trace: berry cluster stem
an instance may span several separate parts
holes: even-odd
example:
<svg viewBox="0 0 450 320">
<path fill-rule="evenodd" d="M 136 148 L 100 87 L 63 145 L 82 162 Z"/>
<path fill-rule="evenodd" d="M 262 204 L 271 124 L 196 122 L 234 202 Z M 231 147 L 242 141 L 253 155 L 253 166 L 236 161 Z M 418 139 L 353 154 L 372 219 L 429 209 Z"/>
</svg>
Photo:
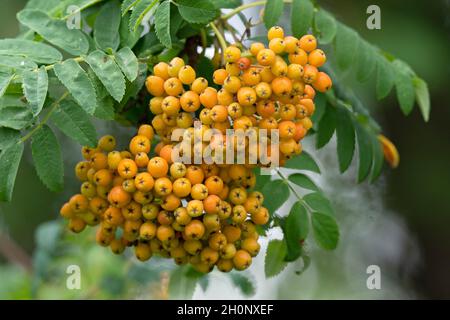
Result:
<svg viewBox="0 0 450 320">
<path fill-rule="evenodd" d="M 215 22 L 212 22 L 209 24 L 212 29 L 214 32 L 218 40 L 221 47 L 222 52 L 222 56 L 223 55 L 227 47 L 227 44 L 225 39 L 223 35 L 219 30 L 215 24 L 213 23 Z"/>
</svg>

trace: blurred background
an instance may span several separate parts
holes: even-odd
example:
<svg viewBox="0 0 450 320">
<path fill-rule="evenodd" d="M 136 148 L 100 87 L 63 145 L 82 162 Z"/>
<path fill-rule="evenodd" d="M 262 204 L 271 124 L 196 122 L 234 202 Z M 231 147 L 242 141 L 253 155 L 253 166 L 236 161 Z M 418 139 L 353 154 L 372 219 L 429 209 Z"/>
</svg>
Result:
<svg viewBox="0 0 450 320">
<path fill-rule="evenodd" d="M 356 159 L 352 169 L 341 176 L 338 172 L 334 141 L 318 152 L 314 150 L 313 141 L 307 141 L 305 148 L 317 158 L 324 174 L 315 178 L 330 198 L 336 210 L 341 230 L 341 240 L 338 250 L 327 253 L 310 246 L 311 267 L 300 276 L 295 273 L 302 265 L 291 264 L 278 276 L 268 280 L 264 279 L 264 251 L 260 254 L 247 274 L 253 279 L 246 291 L 235 288 L 236 281 L 217 273 L 211 274 L 207 289 L 204 281 L 197 285 L 185 284 L 186 296 L 211 299 L 246 297 L 295 299 L 300 298 L 361 298 L 365 299 L 426 298 L 450 298 L 450 125 L 450 93 L 447 86 L 450 74 L 450 2 L 445 0 L 429 1 L 384 1 L 319 0 L 318 3 L 331 11 L 335 17 L 360 32 L 364 38 L 409 63 L 420 77 L 427 81 L 430 89 L 432 106 L 430 122 L 424 123 L 417 107 L 409 117 L 404 117 L 397 104 L 394 93 L 380 102 L 375 99 L 373 78 L 362 86 L 353 81 L 352 73 L 342 75 L 342 80 L 350 85 L 383 127 L 384 133 L 396 144 L 401 156 L 400 167 L 394 170 L 386 167 L 380 180 L 373 185 L 355 183 Z M 12 203 L 0 204 L 0 299 L 26 298 L 167 298 L 168 274 L 175 266 L 158 260 L 143 264 L 130 257 L 115 257 L 108 250 L 94 245 L 93 234 L 84 232 L 82 236 L 72 236 L 65 231 L 58 215 L 60 204 L 78 189 L 72 168 L 80 159 L 79 146 L 61 136 L 65 165 L 65 191 L 60 194 L 52 194 L 43 187 L 30 164 L 30 150 L 21 162 Z M 26 5 L 26 0 L 2 0 L 0 14 L 0 38 L 13 37 L 20 31 L 14 14 Z M 67 276 L 66 267 L 71 264 L 81 265 L 83 276 L 82 290 L 67 290 L 65 284 Z M 366 7 L 375 3 L 381 7 L 382 30 L 368 30 L 366 26 Z M 366 286 L 366 267 L 373 264 L 380 266 L 382 277 L 382 290 L 368 290 Z M 133 133 L 132 129 L 120 128 L 114 123 L 98 122 L 99 134 L 116 132 L 124 143 Z M 270 237 L 279 237 L 276 229 Z"/>
</svg>

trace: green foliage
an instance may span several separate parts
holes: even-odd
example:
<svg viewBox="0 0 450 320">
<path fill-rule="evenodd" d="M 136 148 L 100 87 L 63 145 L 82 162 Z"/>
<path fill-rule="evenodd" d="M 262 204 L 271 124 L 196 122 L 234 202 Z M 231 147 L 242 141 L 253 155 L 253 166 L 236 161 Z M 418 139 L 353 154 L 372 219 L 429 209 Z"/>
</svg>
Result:
<svg viewBox="0 0 450 320">
<path fill-rule="evenodd" d="M 319 191 L 319 189 L 315 183 L 314 184 L 313 180 L 306 175 L 301 173 L 294 173 L 288 177 L 289 181 L 290 181 L 300 187 L 309 190 L 315 191 Z"/>
<path fill-rule="evenodd" d="M 165 1 L 160 5 L 156 11 L 155 16 L 155 30 L 159 40 L 165 47 L 172 48 L 171 30 L 170 15 L 171 8 L 170 1 Z"/>
<path fill-rule="evenodd" d="M 348 112 L 342 108 L 338 108 L 336 115 L 336 125 L 337 145 L 337 149 L 339 164 L 340 171 L 343 172 L 347 170 L 351 163 L 353 156 L 355 145 L 355 131 L 352 120 Z"/>
<path fill-rule="evenodd" d="M 291 27 L 293 35 L 297 37 L 300 37 L 308 32 L 308 29 L 311 27 L 314 15 L 314 6 L 310 0 L 293 0 L 291 8 Z"/>
<path fill-rule="evenodd" d="M 233 272 L 230 275 L 231 280 L 234 285 L 240 289 L 241 293 L 245 296 L 249 297 L 255 294 L 256 290 L 254 283 L 254 279 L 251 278 L 241 273 Z"/>
<path fill-rule="evenodd" d="M 336 248 L 339 238 L 339 229 L 334 217 L 324 213 L 314 212 L 312 215 L 312 224 L 314 236 L 318 244 L 323 248 L 327 250 L 332 250 Z"/>
<path fill-rule="evenodd" d="M 315 33 L 318 35 L 319 43 L 323 44 L 327 44 L 332 42 L 336 34 L 337 30 L 337 24 L 335 18 L 331 14 L 324 10 L 319 9 L 315 16 Z"/>
<path fill-rule="evenodd" d="M 121 20 L 121 14 L 120 7 L 117 1 L 110 1 L 101 8 L 95 21 L 94 30 L 93 34 L 95 42 L 99 49 L 105 50 L 111 49 L 115 51 L 119 47 L 120 43 L 120 36 L 119 31 Z"/>
<path fill-rule="evenodd" d="M 268 245 L 265 258 L 265 274 L 267 278 L 275 276 L 281 272 L 287 265 L 287 261 L 286 263 L 285 258 L 287 251 L 286 241 L 280 240 L 271 240 Z"/>
<path fill-rule="evenodd" d="M 32 113 L 34 116 L 38 115 L 41 111 L 44 105 L 46 99 L 48 88 L 48 77 L 47 72 L 44 66 L 42 66 L 38 69 L 34 70 L 26 70 L 22 72 L 22 81 L 23 91 L 25 96 L 29 103 Z"/>
<path fill-rule="evenodd" d="M 316 162 L 315 161 L 311 156 L 310 154 L 305 151 L 303 151 L 299 156 L 289 160 L 286 163 L 286 168 L 296 169 L 303 170 L 311 171 L 316 173 L 320 173 L 320 169 Z"/>
<path fill-rule="evenodd" d="M 427 83 L 422 79 L 418 77 L 414 77 L 413 80 L 414 87 L 415 89 L 416 99 L 422 113 L 423 118 L 427 122 L 429 119 L 430 111 L 431 107 L 430 102 L 430 97 Z"/>
<path fill-rule="evenodd" d="M 289 195 L 288 185 L 285 181 L 281 180 L 274 180 L 266 183 L 261 191 L 264 195 L 265 199 L 271 199 L 265 205 L 271 214 L 272 214 L 288 199 Z"/>
<path fill-rule="evenodd" d="M 14 143 L 1 151 L 0 156 L 0 172 L 2 173 L 0 176 L 0 201 L 11 201 L 14 186 L 17 173 L 24 149 L 24 145 L 21 143 Z"/>
<path fill-rule="evenodd" d="M 134 7 L 131 14 L 129 22 L 129 27 L 131 31 L 136 31 L 147 13 L 158 3 L 158 0 L 140 0 L 135 2 Z"/>
<path fill-rule="evenodd" d="M 2 39 L 0 42 L 0 55 L 5 55 L 22 57 L 30 59 L 36 63 L 49 64 L 55 63 L 61 61 L 63 57 L 61 53 L 56 49 L 46 44 L 29 40 L 19 39 Z"/>
<path fill-rule="evenodd" d="M 284 4 L 283 0 L 268 0 L 266 3 L 264 10 L 264 15 L 263 17 L 264 23 L 267 29 L 277 24 L 283 12 Z"/>
<path fill-rule="evenodd" d="M 287 261 L 295 261 L 301 256 L 302 252 L 302 243 L 307 237 L 309 233 L 309 227 L 310 223 L 308 213 L 306 209 L 300 201 L 297 201 L 292 207 L 288 216 L 285 223 L 285 227 L 283 230 L 285 236 L 287 247 L 287 253 L 285 259 Z"/>
<path fill-rule="evenodd" d="M 177 5 L 179 12 L 185 21 L 192 23 L 207 23 L 213 20 L 217 16 L 218 12 L 216 6 L 209 0 L 198 1 L 194 0 L 178 0 Z"/>
</svg>

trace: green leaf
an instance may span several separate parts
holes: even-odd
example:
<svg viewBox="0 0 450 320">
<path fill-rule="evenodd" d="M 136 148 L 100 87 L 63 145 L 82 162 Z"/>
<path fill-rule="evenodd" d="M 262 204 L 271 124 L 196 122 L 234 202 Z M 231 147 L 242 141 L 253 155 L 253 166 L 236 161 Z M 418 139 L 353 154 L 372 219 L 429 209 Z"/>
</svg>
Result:
<svg viewBox="0 0 450 320">
<path fill-rule="evenodd" d="M 34 69 L 38 68 L 37 64 L 33 61 L 27 58 L 22 57 L 18 56 L 0 56 L 0 67 L 13 68 L 11 69 L 21 70 Z"/>
<path fill-rule="evenodd" d="M 375 134 L 373 134 L 372 136 L 371 134 L 371 139 L 373 158 L 372 168 L 370 178 L 370 182 L 374 182 L 379 176 L 381 173 L 383 165 L 384 157 L 382 146 L 380 142 Z"/>
<path fill-rule="evenodd" d="M 78 142 L 82 145 L 85 146 L 95 147 L 97 142 L 97 136 L 96 131 L 87 114 L 81 107 L 74 102 L 69 100 L 63 100 L 58 108 L 51 114 L 51 120 L 64 134 Z"/>
<path fill-rule="evenodd" d="M 136 45 L 139 40 L 143 30 L 143 26 L 141 25 L 138 27 L 136 31 L 132 31 L 129 29 L 129 25 L 130 13 L 127 13 L 126 15 L 122 17 L 119 31 L 121 47 L 128 47 L 132 48 Z"/>
<path fill-rule="evenodd" d="M 334 217 L 329 215 L 318 212 L 314 212 L 312 215 L 312 224 L 314 236 L 317 243 L 323 248 L 327 250 L 332 250 L 336 248 L 339 240 L 339 230 L 338 226 Z"/>
<path fill-rule="evenodd" d="M 14 143 L 0 153 L 0 201 L 7 202 L 11 201 L 14 186 L 17 173 L 22 156 L 24 148 L 24 143 Z"/>
<path fill-rule="evenodd" d="M 136 3 L 140 2 L 142 0 L 124 0 L 121 6 L 122 17 L 123 16 L 125 16 L 132 7 L 136 5 Z"/>
<path fill-rule="evenodd" d="M 24 106 L 4 106 L 0 108 L 0 126 L 20 130 L 28 126 L 33 118 L 32 114 L 29 108 Z"/>
<path fill-rule="evenodd" d="M 311 193 L 303 197 L 303 199 L 308 205 L 310 207 L 315 211 L 317 211 L 330 215 L 334 215 L 334 212 L 332 207 L 328 199 L 324 197 L 324 195 L 320 193 L 316 192 L 315 193 Z"/>
<path fill-rule="evenodd" d="M 4 72 L 0 71 L 0 97 L 2 97 L 7 89 L 14 76 L 14 75 L 11 71 L 9 72 Z"/>
<path fill-rule="evenodd" d="M 395 76 L 394 69 L 391 63 L 384 57 L 379 55 L 377 62 L 377 78 L 376 87 L 377 99 L 379 100 L 385 97 L 389 94 L 393 87 L 395 82 Z"/>
<path fill-rule="evenodd" d="M 95 21 L 93 35 L 94 33 L 94 39 L 98 47 L 99 48 L 105 51 L 110 48 L 115 51 L 119 46 L 120 42 L 120 38 L 119 29 L 121 21 L 121 13 L 119 3 L 116 1 L 111 1 L 103 5 L 99 12 Z"/>
<path fill-rule="evenodd" d="M 403 62 L 399 60 L 395 60 L 392 64 L 396 71 L 396 75 L 395 82 L 397 98 L 400 104 L 401 109 L 405 115 L 408 115 L 412 110 L 414 106 L 415 96 L 415 90 L 411 76 L 410 70 L 408 66 Z"/>
<path fill-rule="evenodd" d="M 158 0 L 140 0 L 140 1 L 136 3 L 130 17 L 129 26 L 130 30 L 132 31 L 136 31 L 147 13 L 160 1 Z"/>
<path fill-rule="evenodd" d="M 15 143 L 17 143 L 20 138 L 20 132 L 16 130 L 4 127 L 0 127 L 0 151 L 6 149 L 10 146 Z"/>
<path fill-rule="evenodd" d="M 314 15 L 314 6 L 310 0 L 293 0 L 291 8 L 291 27 L 293 35 L 297 37 L 300 37 L 307 33 L 312 24 L 313 19 Z"/>
<path fill-rule="evenodd" d="M 298 156 L 294 157 L 286 162 L 285 167 L 287 168 L 303 170 L 312 171 L 312 172 L 321 173 L 320 169 L 315 161 L 311 156 L 310 154 L 305 151 L 301 151 L 303 152 Z"/>
<path fill-rule="evenodd" d="M 302 243 L 307 237 L 309 233 L 309 217 L 307 212 L 304 206 L 300 202 L 296 202 L 291 209 L 289 214 L 285 222 L 285 226 L 283 229 L 285 237 L 287 248 L 287 254 L 285 258 L 286 261 L 294 261 L 299 258 L 302 253 Z"/>
<path fill-rule="evenodd" d="M 285 240 L 271 240 L 268 245 L 265 258 L 265 272 L 266 278 L 269 278 L 275 276 L 281 272 L 286 267 L 287 263 L 285 260 L 285 258 L 287 251 L 287 246 Z"/>
<path fill-rule="evenodd" d="M 264 205 L 269 211 L 272 216 L 277 209 L 280 208 L 289 197 L 290 191 L 289 193 L 289 188 L 287 184 L 284 180 L 272 180 L 265 184 L 262 190 L 265 200 Z"/>
<path fill-rule="evenodd" d="M 204 24 L 209 22 L 213 20 L 217 15 L 218 11 L 213 3 L 209 0 L 204 0 L 200 1 L 194 0 L 178 0 L 177 4 L 179 12 L 183 18 L 187 21 L 191 23 L 200 23 Z"/>
<path fill-rule="evenodd" d="M 97 118 L 105 120 L 114 120 L 115 118 L 115 114 L 114 103 L 113 99 L 109 96 L 97 101 L 97 107 L 93 115 Z"/>
<path fill-rule="evenodd" d="M 376 66 L 376 59 L 374 50 L 371 44 L 367 43 L 364 39 L 360 39 L 359 44 L 356 77 L 358 81 L 363 82 L 369 79 L 369 78 L 375 70 Z"/>
<path fill-rule="evenodd" d="M 254 295 L 256 291 L 254 284 L 254 281 L 253 281 L 246 276 L 240 273 L 234 272 L 233 271 L 230 275 L 231 280 L 234 285 L 234 286 L 238 287 L 243 295 L 247 297 Z"/>
<path fill-rule="evenodd" d="M 167 1 L 160 4 L 156 11 L 155 16 L 155 28 L 156 34 L 158 38 L 163 45 L 168 48 L 172 47 L 171 31 L 170 24 L 170 1 Z"/>
<path fill-rule="evenodd" d="M 355 131 L 352 120 L 350 116 L 348 111 L 343 108 L 338 108 L 336 115 L 336 125 L 337 147 L 337 151 L 338 155 L 340 172 L 342 173 L 346 171 L 350 165 L 353 158 L 355 145 Z"/>
<path fill-rule="evenodd" d="M 300 187 L 308 190 L 319 191 L 321 191 L 320 190 L 314 182 L 309 177 L 304 174 L 300 173 L 294 173 L 288 177 L 288 180 Z"/>
<path fill-rule="evenodd" d="M 212 0 L 213 3 L 217 9 L 232 9 L 242 5 L 242 0 Z"/>
<path fill-rule="evenodd" d="M 283 0 L 267 0 L 264 10 L 264 13 L 263 20 L 266 27 L 268 29 L 277 24 L 283 12 L 284 4 Z"/>
<path fill-rule="evenodd" d="M 118 51 L 115 55 L 115 61 L 129 81 L 132 82 L 137 78 L 138 74 L 138 69 L 139 67 L 137 58 L 133 52 L 129 47 L 124 47 Z"/>
<path fill-rule="evenodd" d="M 326 94 L 318 92 L 317 91 L 314 101 L 315 106 L 315 110 L 312 116 L 311 117 L 312 122 L 316 125 L 319 123 L 323 116 L 326 110 L 327 102 L 327 98 Z"/>
<path fill-rule="evenodd" d="M 63 170 L 63 161 L 59 144 L 55 135 L 48 125 L 44 125 L 33 135 L 31 145 L 32 154 L 37 173 L 41 180 L 48 189 L 54 192 L 61 191 L 63 188 L 63 178 L 64 174 Z"/>
<path fill-rule="evenodd" d="M 311 263 L 311 258 L 307 255 L 303 254 L 301 257 L 303 261 L 303 265 L 301 269 L 295 272 L 298 276 L 305 272 L 309 267 Z"/>
<path fill-rule="evenodd" d="M 325 113 L 320 121 L 318 125 L 318 130 L 317 134 L 316 147 L 319 149 L 326 145 L 331 139 L 336 128 L 336 110 L 334 107 L 327 105 Z"/>
<path fill-rule="evenodd" d="M 89 47 L 89 43 L 86 37 L 82 31 L 77 29 L 68 29 L 66 25 L 65 21 L 51 18 L 44 12 L 38 10 L 26 9 L 18 13 L 18 20 L 24 25 L 36 32 L 49 42 L 58 47 L 73 55 L 78 55 L 87 54 Z"/>
<path fill-rule="evenodd" d="M 355 126 L 358 145 L 359 157 L 358 178 L 357 182 L 361 182 L 369 175 L 372 164 L 372 148 L 371 137 L 365 128 L 357 121 L 354 122 Z"/>
<path fill-rule="evenodd" d="M 214 71 L 214 67 L 211 61 L 211 60 L 206 57 L 202 56 L 199 60 L 197 64 L 197 76 L 202 77 L 203 77 L 208 80 L 208 82 L 210 85 L 214 83 L 212 78 Z"/>
<path fill-rule="evenodd" d="M 62 54 L 56 49 L 48 45 L 38 42 L 28 40 L 20 39 L 2 39 L 0 42 L 0 55 L 4 55 L 17 56 L 27 58 L 37 63 L 50 64 L 58 62 L 62 60 Z"/>
<path fill-rule="evenodd" d="M 55 65 L 54 70 L 56 75 L 63 85 L 65 86 L 76 101 L 87 113 L 92 114 L 96 108 L 96 94 L 92 83 L 86 73 L 75 60 L 70 59 Z"/>
<path fill-rule="evenodd" d="M 335 49 L 337 58 L 337 62 L 340 68 L 343 70 L 347 69 L 354 62 L 356 53 L 358 48 L 358 44 L 359 38 L 358 34 L 352 29 L 340 23 L 339 23 L 337 27 L 337 32 L 335 40 Z"/>
<path fill-rule="evenodd" d="M 125 93 L 125 80 L 123 75 L 120 69 L 116 63 L 115 64 L 115 60 L 101 51 L 97 50 L 87 56 L 87 61 L 97 76 L 108 91 L 115 100 L 119 102 L 121 101 Z"/>
<path fill-rule="evenodd" d="M 171 272 L 169 283 L 169 298 L 173 300 L 187 299 L 191 299 L 195 290 L 198 281 L 198 277 L 188 277 L 187 274 L 190 268 L 185 267 L 179 268 Z"/>
<path fill-rule="evenodd" d="M 414 77 L 413 82 L 415 90 L 416 99 L 420 109 L 425 122 L 428 122 L 430 114 L 430 96 L 428 86 L 426 82 L 422 79 L 418 77 Z"/>
<path fill-rule="evenodd" d="M 29 71 L 27 70 L 22 72 L 22 84 L 24 93 L 26 98 L 29 103 L 32 112 L 34 116 L 38 115 L 41 111 L 44 105 L 46 99 L 48 88 L 48 75 L 46 70 L 44 66 L 39 67 L 41 68 L 35 70 Z"/>
<path fill-rule="evenodd" d="M 325 10 L 319 9 L 315 16 L 315 27 L 318 31 L 319 35 L 318 39 L 321 44 L 327 44 L 332 42 L 336 35 L 337 30 L 337 26 L 335 18 Z"/>
</svg>

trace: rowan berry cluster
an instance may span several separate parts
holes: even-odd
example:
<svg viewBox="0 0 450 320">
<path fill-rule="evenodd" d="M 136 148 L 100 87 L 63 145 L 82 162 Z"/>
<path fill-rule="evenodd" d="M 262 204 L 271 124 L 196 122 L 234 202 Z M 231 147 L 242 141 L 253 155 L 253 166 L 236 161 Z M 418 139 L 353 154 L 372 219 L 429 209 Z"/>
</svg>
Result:
<svg viewBox="0 0 450 320">
<path fill-rule="evenodd" d="M 86 226 L 97 226 L 96 241 L 100 246 L 109 246 L 114 253 L 121 254 L 128 247 L 134 247 L 135 256 L 143 262 L 155 255 L 174 259 L 177 264 L 191 263 L 200 272 L 209 272 L 215 264 L 220 271 L 227 272 L 234 268 L 238 270 L 246 269 L 258 253 L 260 248 L 256 226 L 266 224 L 269 219 L 268 210 L 262 206 L 263 195 L 258 191 L 248 192 L 246 187 L 254 187 L 255 175 L 242 165 L 223 166 L 209 165 L 198 166 L 172 162 L 170 154 L 166 153 L 164 148 L 157 148 L 157 156 L 149 158 L 154 131 L 150 125 L 142 125 L 130 142 L 128 151 L 115 151 L 116 143 L 114 136 L 105 136 L 100 139 L 97 148 L 82 147 L 82 154 L 85 160 L 76 164 L 75 174 L 82 183 L 80 193 L 73 196 L 61 208 L 60 214 L 69 220 L 69 229 L 76 233 L 83 231 Z"/>
<path fill-rule="evenodd" d="M 269 42 L 268 49 L 260 42 L 251 44 L 249 51 L 243 52 L 237 46 L 231 45 L 224 50 L 225 67 L 215 70 L 212 80 L 220 89 L 209 86 L 205 78 L 197 77 L 194 69 L 177 56 L 169 63 L 161 62 L 154 66 L 153 75 L 148 78 L 146 83 L 148 91 L 154 96 L 150 102 L 150 110 L 155 115 L 152 124 L 164 144 L 174 144 L 170 139 L 173 129 L 182 128 L 192 130 L 194 118 L 198 117 L 204 129 L 214 128 L 225 136 L 220 141 L 227 141 L 225 134 L 227 129 L 231 128 L 244 131 L 266 129 L 268 134 L 266 139 L 270 144 L 271 132 L 278 128 L 279 140 L 276 146 L 277 150 L 268 150 L 270 155 L 275 151 L 280 154 L 280 164 L 293 155 L 300 154 L 302 150 L 301 141 L 312 126 L 311 117 L 315 109 L 314 100 L 316 91 L 326 92 L 332 85 L 330 77 L 324 72 L 318 70 L 326 61 L 325 53 L 317 47 L 316 37 L 307 34 L 299 39 L 291 36 L 285 36 L 282 27 L 271 27 L 267 34 Z M 257 149 L 252 149 L 245 140 L 247 154 L 256 153 L 260 158 L 261 152 Z"/>
</svg>

